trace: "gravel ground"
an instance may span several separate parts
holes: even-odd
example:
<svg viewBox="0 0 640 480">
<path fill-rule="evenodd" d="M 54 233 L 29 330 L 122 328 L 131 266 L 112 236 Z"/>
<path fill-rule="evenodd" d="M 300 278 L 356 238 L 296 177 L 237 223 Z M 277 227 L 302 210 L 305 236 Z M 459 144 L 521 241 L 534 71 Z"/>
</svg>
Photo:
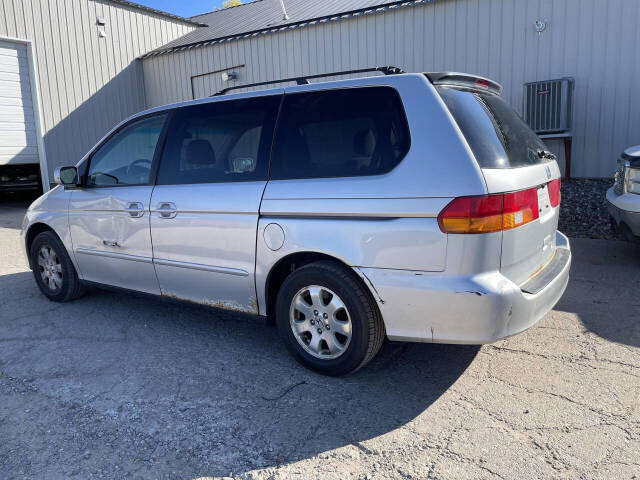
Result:
<svg viewBox="0 0 640 480">
<path fill-rule="evenodd" d="M 613 181 L 609 179 L 562 179 L 562 198 L 559 222 L 559 230 L 570 237 L 602 239 L 620 239 L 619 235 L 611 229 L 605 198 L 606 192 L 612 185 Z"/>
<path fill-rule="evenodd" d="M 21 254 L 18 228 L 24 209 L 18 205 L 0 204 L 0 479 L 188 479 L 229 476 L 239 479 L 515 479 L 637 479 L 640 474 L 640 303 L 636 292 L 640 279 L 640 249 L 629 243 L 573 238 L 572 280 L 561 302 L 540 323 L 521 335 L 483 347 L 416 344 L 387 344 L 377 358 L 357 374 L 341 378 L 320 377 L 300 367 L 283 348 L 274 329 L 259 320 L 137 296 L 96 291 L 68 305 L 49 302 L 39 292 Z"/>
</svg>

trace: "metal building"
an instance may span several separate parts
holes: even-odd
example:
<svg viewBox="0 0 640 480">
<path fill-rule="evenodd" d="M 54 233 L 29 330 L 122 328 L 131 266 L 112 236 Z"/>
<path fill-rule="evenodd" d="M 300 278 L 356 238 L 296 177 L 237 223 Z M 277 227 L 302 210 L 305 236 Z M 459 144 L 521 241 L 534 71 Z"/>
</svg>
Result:
<svg viewBox="0 0 640 480">
<path fill-rule="evenodd" d="M 147 107 L 140 61 L 138 57 L 195 29 L 199 23 L 120 0 L 0 0 L 0 165 L 38 162 L 47 167 L 42 169 L 43 185 L 48 185 L 48 177 L 56 166 L 76 163 L 92 145 L 120 120 Z"/>
<path fill-rule="evenodd" d="M 566 77 L 574 78 L 571 176 L 580 177 L 605 177 L 613 175 L 617 155 L 629 145 L 640 144 L 640 25 L 640 2 L 636 0 L 412 0 L 396 1 L 356 0 L 343 2 L 303 0 L 284 0 L 288 19 L 284 19 L 279 0 L 264 0 L 199 16 L 192 19 L 210 25 L 197 29 L 143 58 L 147 106 L 206 96 L 234 82 L 247 83 L 299 75 L 358 68 L 377 65 L 395 65 L 410 71 L 464 71 L 493 78 L 503 85 L 505 99 L 522 114 L 523 106 L 523 85 L 528 82 Z M 548 140 L 549 147 L 560 155 L 560 163 L 565 163 L 561 140 Z M 237 72 L 237 80 L 223 82 L 221 71 Z"/>
<path fill-rule="evenodd" d="M 504 97 L 522 114 L 524 83 L 568 77 L 573 78 L 571 175 L 578 177 L 610 177 L 618 154 L 627 146 L 640 143 L 640 30 L 640 1 L 634 0 L 262 0 L 185 19 L 122 0 L 0 0 L 0 163 L 40 160 L 45 178 L 56 166 L 75 163 L 112 125 L 136 111 L 166 103 L 207 96 L 229 85 L 380 65 L 396 65 L 408 71 L 462 71 L 490 77 L 504 85 Z M 549 147 L 558 153 L 563 166 L 565 161 L 561 140 L 548 140 Z"/>
</svg>

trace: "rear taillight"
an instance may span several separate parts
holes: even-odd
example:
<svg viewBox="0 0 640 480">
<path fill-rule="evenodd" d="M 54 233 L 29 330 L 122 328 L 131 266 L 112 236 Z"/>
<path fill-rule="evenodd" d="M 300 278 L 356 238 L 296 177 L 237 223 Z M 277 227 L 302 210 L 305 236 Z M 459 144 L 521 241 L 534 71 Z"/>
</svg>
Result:
<svg viewBox="0 0 640 480">
<path fill-rule="evenodd" d="M 455 199 L 448 204 L 438 216 L 438 222 L 441 230 L 446 233 L 484 233 L 500 231 L 502 227 L 503 195 L 492 195 L 469 197 L 460 197 Z"/>
<path fill-rule="evenodd" d="M 504 200 L 503 223 L 503 230 L 506 230 L 518 227 L 539 218 L 538 196 L 537 187 L 517 192 L 504 193 Z"/>
<path fill-rule="evenodd" d="M 537 187 L 526 190 L 509 193 L 457 198 L 450 202 L 439 214 L 438 221 L 440 228 L 444 233 L 465 234 L 488 233 L 512 229 L 523 225 L 537 219 L 539 215 L 538 204 Z"/>
<path fill-rule="evenodd" d="M 555 208 L 560 204 L 561 200 L 561 182 L 560 178 L 552 181 L 547 184 L 547 187 L 551 206 Z"/>
</svg>

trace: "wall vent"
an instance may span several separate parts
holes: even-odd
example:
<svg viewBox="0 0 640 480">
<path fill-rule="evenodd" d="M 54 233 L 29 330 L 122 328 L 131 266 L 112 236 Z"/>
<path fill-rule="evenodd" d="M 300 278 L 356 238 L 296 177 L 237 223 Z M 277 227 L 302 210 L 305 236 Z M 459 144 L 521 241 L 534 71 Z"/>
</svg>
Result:
<svg viewBox="0 0 640 480">
<path fill-rule="evenodd" d="M 537 134 L 554 133 L 562 133 L 571 131 L 574 81 L 571 77 L 553 80 L 524 83 L 523 114 L 524 120 Z"/>
</svg>

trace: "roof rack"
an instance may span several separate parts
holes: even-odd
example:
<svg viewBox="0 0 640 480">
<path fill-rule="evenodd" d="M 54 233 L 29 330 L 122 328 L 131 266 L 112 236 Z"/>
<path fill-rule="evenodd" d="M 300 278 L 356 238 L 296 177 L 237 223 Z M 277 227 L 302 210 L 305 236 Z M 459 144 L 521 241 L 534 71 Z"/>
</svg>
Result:
<svg viewBox="0 0 640 480">
<path fill-rule="evenodd" d="M 210 97 L 223 95 L 232 90 L 262 86 L 278 83 L 292 82 L 295 81 L 297 85 L 304 85 L 309 84 L 309 79 L 321 78 L 325 77 L 345 75 L 372 72 L 380 72 L 386 75 L 391 75 L 405 73 L 402 69 L 392 66 L 381 66 L 361 69 L 333 72 L 295 77 L 274 80 L 227 87 L 210 96 Z"/>
</svg>

